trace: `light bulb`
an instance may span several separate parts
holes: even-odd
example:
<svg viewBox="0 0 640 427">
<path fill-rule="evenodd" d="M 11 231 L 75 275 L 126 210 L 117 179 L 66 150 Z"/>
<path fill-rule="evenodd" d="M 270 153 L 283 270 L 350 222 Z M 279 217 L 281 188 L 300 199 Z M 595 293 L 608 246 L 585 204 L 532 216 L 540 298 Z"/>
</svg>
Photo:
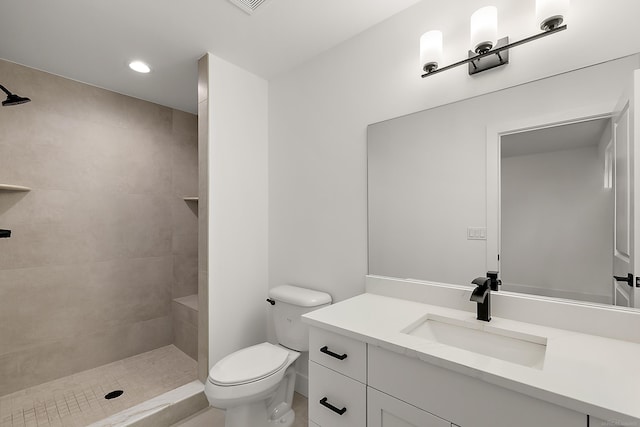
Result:
<svg viewBox="0 0 640 427">
<path fill-rule="evenodd" d="M 441 31 L 433 30 L 435 31 L 430 31 L 423 34 L 420 39 L 420 58 L 422 70 L 428 73 L 436 70 L 442 61 L 443 51 L 443 36 Z"/>
<path fill-rule="evenodd" d="M 472 50 L 478 54 L 487 52 L 495 46 L 497 41 L 497 8 L 493 6 L 486 6 L 473 13 L 471 17 L 471 42 Z"/>
<path fill-rule="evenodd" d="M 148 73 L 151 71 L 149 66 L 143 62 L 141 61 L 133 61 L 129 63 L 129 67 L 133 70 L 140 73 Z"/>
</svg>

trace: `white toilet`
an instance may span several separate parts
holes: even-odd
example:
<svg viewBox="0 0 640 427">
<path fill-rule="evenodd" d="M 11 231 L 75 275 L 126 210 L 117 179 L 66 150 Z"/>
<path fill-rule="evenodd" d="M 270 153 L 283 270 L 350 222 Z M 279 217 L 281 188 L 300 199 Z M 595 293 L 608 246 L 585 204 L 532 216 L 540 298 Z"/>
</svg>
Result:
<svg viewBox="0 0 640 427">
<path fill-rule="evenodd" d="M 299 356 L 301 351 L 308 351 L 308 327 L 301 322 L 300 316 L 321 307 L 331 304 L 331 298 L 329 294 L 293 286 L 284 285 L 271 289 L 269 295 L 273 310 L 274 324 L 279 346 L 266 342 L 239 350 L 227 356 L 215 364 L 210 371 L 205 387 L 205 394 L 211 406 L 226 410 L 225 419 L 225 427 L 290 427 L 296 418 L 292 408 L 292 402 L 295 384 L 295 369 L 293 364 Z"/>
</svg>

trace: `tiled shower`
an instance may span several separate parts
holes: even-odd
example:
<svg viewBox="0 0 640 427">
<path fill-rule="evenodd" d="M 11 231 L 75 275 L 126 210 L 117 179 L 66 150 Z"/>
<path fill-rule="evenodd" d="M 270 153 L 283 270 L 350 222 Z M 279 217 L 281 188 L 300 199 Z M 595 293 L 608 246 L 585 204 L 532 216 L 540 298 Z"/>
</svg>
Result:
<svg viewBox="0 0 640 427">
<path fill-rule="evenodd" d="M 2 412 L 2 397 L 42 384 L 148 352 L 166 348 L 193 365 L 194 380 L 197 332 L 197 280 L 198 234 L 197 201 L 183 200 L 198 195 L 197 116 L 84 84 L 5 61 L 0 61 L 0 83 L 32 99 L 31 103 L 0 109 L 0 228 L 12 230 L 11 238 L 0 240 L 0 425 L 5 426 L 6 412 Z M 22 191 L 2 190 L 1 184 L 27 187 Z"/>
</svg>

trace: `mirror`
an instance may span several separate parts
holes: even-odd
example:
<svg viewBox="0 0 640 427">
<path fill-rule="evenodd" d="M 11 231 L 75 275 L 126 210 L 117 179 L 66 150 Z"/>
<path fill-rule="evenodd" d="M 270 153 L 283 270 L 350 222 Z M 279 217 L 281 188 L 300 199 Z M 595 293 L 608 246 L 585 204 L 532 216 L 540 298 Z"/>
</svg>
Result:
<svg viewBox="0 0 640 427">
<path fill-rule="evenodd" d="M 581 228 L 573 237 L 560 236 L 551 227 L 545 232 L 534 232 L 529 218 L 526 226 L 516 221 L 518 210 L 513 208 L 513 197 L 533 196 L 534 188 L 523 189 L 523 166 L 512 167 L 518 156 L 545 157 L 561 163 L 564 149 L 552 145 L 535 154 L 529 150 L 534 143 L 541 150 L 543 144 L 530 142 L 535 136 L 549 142 L 562 139 L 551 132 L 569 135 L 586 131 L 574 122 L 595 126 L 600 133 L 598 145 L 570 148 L 587 152 L 595 168 L 592 179 L 597 180 L 603 200 L 613 196 L 604 186 L 607 153 L 605 139 L 611 135 L 610 120 L 625 85 L 634 70 L 640 68 L 639 55 L 623 58 L 370 125 L 368 129 L 368 192 L 369 274 L 468 285 L 476 277 L 485 275 L 486 271 L 500 269 L 507 290 L 602 303 L 611 303 L 611 271 L 605 268 L 596 273 L 584 267 L 591 263 L 570 247 L 593 245 L 584 241 L 594 224 L 567 220 L 577 214 L 555 212 L 546 219 L 558 230 Z M 564 258 L 538 247 L 538 259 L 516 250 L 526 236 L 544 238 L 546 244 L 559 250 L 564 242 Z M 611 268 L 612 229 L 609 222 L 609 232 L 597 231 L 601 239 L 606 240 L 595 252 L 608 254 L 598 262 Z M 536 201 L 542 211 L 552 212 L 556 207 L 550 194 Z M 499 211 L 501 166 L 509 183 L 502 183 L 506 203 Z M 611 208 L 602 207 L 599 214 L 611 222 Z M 500 145 L 507 147 L 505 163 L 501 165 Z M 594 278 L 594 285 L 584 286 L 583 274 Z M 554 280 L 535 275 L 545 270 Z M 546 179 L 555 181 L 549 170 Z M 568 277 L 576 280 L 568 287 Z M 518 263 L 524 256 L 528 261 Z"/>
</svg>

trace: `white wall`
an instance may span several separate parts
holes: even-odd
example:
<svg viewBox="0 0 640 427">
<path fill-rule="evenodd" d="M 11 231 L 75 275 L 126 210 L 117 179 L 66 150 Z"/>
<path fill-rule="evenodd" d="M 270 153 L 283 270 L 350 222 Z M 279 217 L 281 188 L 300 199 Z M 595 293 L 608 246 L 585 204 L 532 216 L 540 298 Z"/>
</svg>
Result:
<svg viewBox="0 0 640 427">
<path fill-rule="evenodd" d="M 503 158 L 501 164 L 501 276 L 504 290 L 517 290 L 555 297 L 561 297 L 612 304 L 611 278 L 612 274 L 613 233 L 613 190 L 604 188 L 604 162 L 598 155 L 598 146 L 591 146 L 576 149 L 548 152 Z"/>
<path fill-rule="evenodd" d="M 209 351 L 209 368 L 223 357 L 234 351 L 266 340 L 266 303 L 268 268 L 267 245 L 268 229 L 268 153 L 267 149 L 268 119 L 268 85 L 265 80 L 221 59 L 209 54 L 208 86 L 209 114 L 208 120 L 209 132 L 208 159 L 209 163 L 208 202 L 209 220 L 208 224 L 209 254 L 208 261 Z"/>
<path fill-rule="evenodd" d="M 368 124 L 487 92 L 611 59 L 640 51 L 640 26 L 635 22 L 640 14 L 640 3 L 636 0 L 573 0 L 567 31 L 517 48 L 511 52 L 511 62 L 508 66 L 472 77 L 462 67 L 425 79 L 419 77 L 418 41 L 421 33 L 434 28 L 443 29 L 445 36 L 445 64 L 464 58 L 468 47 L 468 21 L 470 14 L 485 3 L 479 0 L 470 5 L 442 1 L 436 12 L 425 0 L 299 67 L 269 82 L 269 286 L 291 283 L 328 291 L 337 301 L 364 292 L 364 276 L 367 272 L 366 129 Z M 494 1 L 500 12 L 499 35 L 518 39 L 537 32 L 534 16 L 535 0 L 512 1 Z"/>
</svg>

